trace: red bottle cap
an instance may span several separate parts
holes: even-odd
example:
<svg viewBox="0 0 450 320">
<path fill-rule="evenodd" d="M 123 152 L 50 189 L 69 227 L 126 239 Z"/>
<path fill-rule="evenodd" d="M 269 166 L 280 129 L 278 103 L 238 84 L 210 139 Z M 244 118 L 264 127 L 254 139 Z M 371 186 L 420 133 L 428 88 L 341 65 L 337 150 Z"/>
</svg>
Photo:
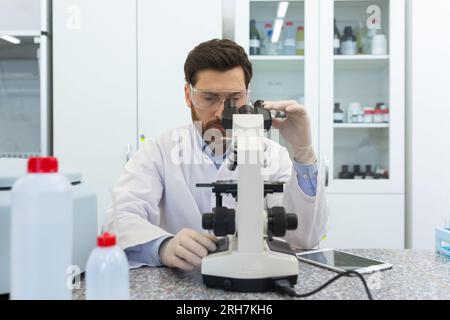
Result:
<svg viewBox="0 0 450 320">
<path fill-rule="evenodd" d="M 57 173 L 58 171 L 58 162 L 57 158 L 51 157 L 33 157 L 28 159 L 28 173 Z"/>
<path fill-rule="evenodd" d="M 99 236 L 97 238 L 97 246 L 100 247 L 110 247 L 116 245 L 116 237 L 115 235 L 111 233 L 106 232 Z"/>
<path fill-rule="evenodd" d="M 299 31 L 304 31 L 304 27 L 302 26 L 300 26 L 296 29 Z"/>
<path fill-rule="evenodd" d="M 270 23 L 266 23 L 265 26 L 267 28 L 271 28 L 272 26 L 272 24 Z"/>
<path fill-rule="evenodd" d="M 285 24 L 288 26 L 293 26 L 293 22 L 291 21 L 289 21 Z"/>
</svg>

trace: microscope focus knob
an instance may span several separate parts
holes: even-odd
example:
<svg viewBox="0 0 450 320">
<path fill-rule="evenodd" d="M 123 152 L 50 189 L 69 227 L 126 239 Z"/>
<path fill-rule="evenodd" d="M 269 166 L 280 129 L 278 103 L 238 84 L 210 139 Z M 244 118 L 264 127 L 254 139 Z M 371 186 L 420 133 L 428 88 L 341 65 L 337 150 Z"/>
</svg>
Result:
<svg viewBox="0 0 450 320">
<path fill-rule="evenodd" d="M 225 207 L 215 207 L 213 213 L 209 213 L 203 214 L 202 219 L 202 225 L 203 229 L 208 230 L 212 230 L 216 236 L 225 236 L 230 235 L 235 233 L 235 209 L 229 209 Z"/>
<path fill-rule="evenodd" d="M 284 207 L 273 207 L 268 210 L 268 227 L 273 236 L 278 237 L 285 236 L 287 230 L 295 230 L 298 225 L 297 215 L 293 214 L 286 214 Z"/>
<path fill-rule="evenodd" d="M 210 230 L 213 229 L 214 215 L 211 213 L 204 213 L 202 217 L 202 228 L 206 230 Z"/>
<path fill-rule="evenodd" d="M 285 209 L 282 207 L 272 207 L 272 208 L 268 210 L 268 226 L 273 236 L 280 237 L 284 236 L 286 233 L 287 228 L 287 224 L 285 214 Z"/>
<path fill-rule="evenodd" d="M 298 219 L 296 214 L 286 214 L 287 228 L 287 230 L 296 230 L 298 226 Z"/>
</svg>

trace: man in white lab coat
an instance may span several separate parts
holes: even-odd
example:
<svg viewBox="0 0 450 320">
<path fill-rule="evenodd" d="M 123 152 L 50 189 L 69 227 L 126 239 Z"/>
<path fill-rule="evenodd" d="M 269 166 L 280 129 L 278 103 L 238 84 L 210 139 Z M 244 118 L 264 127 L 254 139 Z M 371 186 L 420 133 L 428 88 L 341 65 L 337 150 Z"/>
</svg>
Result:
<svg viewBox="0 0 450 320">
<path fill-rule="evenodd" d="M 198 45 L 189 54 L 185 63 L 185 100 L 191 111 L 193 123 L 170 131 L 148 140 L 127 164 L 113 191 L 115 198 L 107 213 L 106 228 L 115 232 L 132 266 L 143 265 L 175 267 L 189 271 L 201 264 L 201 259 L 216 249 L 214 236 L 202 230 L 202 213 L 211 212 L 215 204 L 215 197 L 209 188 L 197 188 L 196 183 L 210 183 L 219 180 L 237 180 L 237 170 L 230 171 L 227 165 L 231 149 L 224 139 L 218 139 L 218 133 L 226 134 L 220 122 L 224 101 L 231 98 L 240 106 L 248 102 L 248 90 L 252 74 L 252 67 L 243 48 L 231 41 L 214 39 Z M 325 234 L 328 216 L 323 169 L 319 170 L 311 139 L 310 121 L 305 108 L 294 101 L 264 102 L 265 109 L 284 112 L 287 116 L 284 120 L 273 119 L 273 125 L 292 147 L 294 159 L 290 159 L 288 151 L 276 142 L 265 139 L 265 155 L 267 163 L 264 173 L 265 180 L 286 182 L 284 193 L 268 195 L 265 200 L 266 207 L 284 206 L 287 211 L 298 214 L 299 226 L 297 230 L 288 232 L 285 238 L 294 247 L 308 249 L 316 247 Z M 223 205 L 229 208 L 235 208 L 235 199 L 230 196 L 224 196 Z"/>
</svg>

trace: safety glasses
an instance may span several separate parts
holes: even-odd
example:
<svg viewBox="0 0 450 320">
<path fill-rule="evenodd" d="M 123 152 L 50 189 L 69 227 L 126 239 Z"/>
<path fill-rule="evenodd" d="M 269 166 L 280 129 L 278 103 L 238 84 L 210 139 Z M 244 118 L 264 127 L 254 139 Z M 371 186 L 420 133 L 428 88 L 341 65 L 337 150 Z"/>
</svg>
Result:
<svg viewBox="0 0 450 320">
<path fill-rule="evenodd" d="M 201 90 L 195 88 L 190 84 L 191 99 L 195 107 L 199 109 L 213 112 L 219 109 L 222 104 L 228 99 L 234 100 L 235 105 L 240 106 L 247 104 L 249 99 L 249 90 L 227 91 L 221 91 Z"/>
</svg>

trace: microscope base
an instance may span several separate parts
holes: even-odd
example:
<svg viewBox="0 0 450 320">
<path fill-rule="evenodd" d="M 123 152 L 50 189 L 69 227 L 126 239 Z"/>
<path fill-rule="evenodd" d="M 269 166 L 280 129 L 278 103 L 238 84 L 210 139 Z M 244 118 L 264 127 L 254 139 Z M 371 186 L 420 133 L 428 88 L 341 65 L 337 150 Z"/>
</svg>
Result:
<svg viewBox="0 0 450 320">
<path fill-rule="evenodd" d="M 285 242 L 273 239 L 265 242 L 264 250 L 259 253 L 252 253 L 240 252 L 236 250 L 236 239 L 233 237 L 228 237 L 226 243 L 220 243 L 217 251 L 203 258 L 201 270 L 204 284 L 209 287 L 241 292 L 259 292 L 274 291 L 274 279 L 287 279 L 292 285 L 296 284 L 299 271 L 299 266 L 298 261 L 289 245 Z"/>
<path fill-rule="evenodd" d="M 266 292 L 275 291 L 273 278 L 257 279 L 241 279 L 213 276 L 203 275 L 203 282 L 207 287 L 224 289 L 225 290 L 240 292 Z M 297 275 L 285 277 L 293 286 L 297 283 Z"/>
</svg>

